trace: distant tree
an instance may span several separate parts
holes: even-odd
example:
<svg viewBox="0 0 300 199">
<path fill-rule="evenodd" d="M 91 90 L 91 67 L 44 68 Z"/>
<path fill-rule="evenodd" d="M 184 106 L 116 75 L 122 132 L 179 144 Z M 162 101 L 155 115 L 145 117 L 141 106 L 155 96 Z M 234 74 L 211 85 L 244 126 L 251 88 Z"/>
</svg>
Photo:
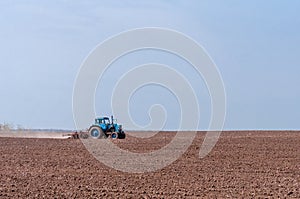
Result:
<svg viewBox="0 0 300 199">
<path fill-rule="evenodd" d="M 17 126 L 17 130 L 23 130 L 24 129 L 19 123 Z"/>
<path fill-rule="evenodd" d="M 14 127 L 14 125 L 8 123 L 4 123 L 2 126 L 3 130 L 12 130 Z"/>
</svg>

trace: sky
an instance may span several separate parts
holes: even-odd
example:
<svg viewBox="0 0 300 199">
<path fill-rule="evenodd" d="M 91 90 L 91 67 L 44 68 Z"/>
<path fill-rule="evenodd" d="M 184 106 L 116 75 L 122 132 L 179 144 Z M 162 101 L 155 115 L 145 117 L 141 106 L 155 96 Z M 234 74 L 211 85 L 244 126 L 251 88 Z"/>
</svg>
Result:
<svg viewBox="0 0 300 199">
<path fill-rule="evenodd" d="M 236 0 L 220 1 L 216 0 L 198 1 L 168 1 L 164 0 L 140 1 L 121 0 L 109 1 L 25 1 L 18 0 L 0 2 L 0 107 L 0 123 L 9 123 L 27 128 L 75 129 L 72 111 L 72 96 L 75 81 L 82 62 L 97 45 L 113 35 L 131 29 L 147 27 L 158 27 L 176 30 L 192 38 L 204 47 L 219 69 L 226 91 L 226 116 L 224 129 L 300 129 L 300 77 L 300 2 L 296 0 L 283 1 L 271 0 L 262 1 L 256 0 L 240 1 Z M 98 85 L 95 105 L 97 115 L 111 115 L 110 96 L 114 83 L 124 70 L 136 65 L 155 61 L 169 65 L 186 76 L 197 92 L 201 114 L 200 129 L 206 129 L 210 118 L 210 96 L 201 77 L 197 77 L 187 63 L 168 53 L 149 50 L 142 52 L 135 52 L 118 60 Z M 140 125 L 146 125 L 149 121 L 148 110 L 151 104 L 162 104 L 168 113 L 165 129 L 177 129 L 180 113 L 177 101 L 170 92 L 160 87 L 150 86 L 141 89 L 133 95 L 129 103 L 131 117 Z"/>
</svg>

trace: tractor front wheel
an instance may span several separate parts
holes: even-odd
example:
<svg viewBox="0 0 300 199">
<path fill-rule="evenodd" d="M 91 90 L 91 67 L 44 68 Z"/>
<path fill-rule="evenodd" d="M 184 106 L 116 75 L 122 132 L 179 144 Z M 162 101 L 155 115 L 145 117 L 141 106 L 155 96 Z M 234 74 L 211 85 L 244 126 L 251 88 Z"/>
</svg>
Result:
<svg viewBox="0 0 300 199">
<path fill-rule="evenodd" d="M 117 132 L 113 132 L 112 134 L 111 132 L 111 138 L 114 139 L 118 139 L 118 133 Z"/>
<path fill-rule="evenodd" d="M 122 131 L 118 133 L 118 138 L 121 139 L 125 139 L 126 135 L 124 131 Z"/>
</svg>

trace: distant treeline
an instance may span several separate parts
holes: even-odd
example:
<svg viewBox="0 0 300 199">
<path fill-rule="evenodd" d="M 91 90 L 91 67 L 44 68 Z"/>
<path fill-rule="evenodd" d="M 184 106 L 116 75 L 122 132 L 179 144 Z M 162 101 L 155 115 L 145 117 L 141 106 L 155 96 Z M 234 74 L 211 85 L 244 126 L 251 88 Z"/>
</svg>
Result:
<svg viewBox="0 0 300 199">
<path fill-rule="evenodd" d="M 19 130 L 24 131 L 36 131 L 53 132 L 71 132 L 74 130 L 58 129 L 28 129 L 24 128 L 20 125 L 15 125 L 7 123 L 3 123 L 5 124 L 0 124 L 0 132 L 1 130 L 4 131 L 18 131 Z"/>
<path fill-rule="evenodd" d="M 0 124 L 0 130 L 10 130 L 17 129 L 21 129 L 23 128 L 19 125 L 18 124 L 15 128 L 15 125 L 8 123 L 3 123 L 5 124 Z"/>
</svg>

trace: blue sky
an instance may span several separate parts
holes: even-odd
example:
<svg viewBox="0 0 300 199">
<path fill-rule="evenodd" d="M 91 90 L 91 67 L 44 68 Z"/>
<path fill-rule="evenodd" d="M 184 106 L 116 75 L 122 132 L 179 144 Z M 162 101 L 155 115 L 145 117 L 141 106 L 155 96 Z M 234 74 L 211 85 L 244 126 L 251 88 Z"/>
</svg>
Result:
<svg viewBox="0 0 300 199">
<path fill-rule="evenodd" d="M 161 0 L 147 1 L 136 1 L 120 0 L 118 1 L 25 1 L 0 1 L 0 67 L 1 71 L 0 76 L 0 123 L 6 122 L 21 125 L 28 128 L 61 128 L 70 129 L 75 128 L 72 113 L 72 97 L 73 85 L 81 63 L 95 46 L 109 37 L 123 31 L 134 28 L 149 27 L 160 27 L 173 29 L 181 32 L 193 38 L 204 47 L 219 68 L 225 85 L 227 97 L 227 114 L 225 124 L 225 129 L 300 129 L 300 101 L 300 59 L 300 2 L 296 0 L 282 1 L 255 1 L 165 1 Z M 168 120 L 166 128 L 172 128 L 178 124 L 178 111 L 176 107 L 176 102 L 171 95 L 158 88 L 145 88 L 145 92 L 155 96 L 164 96 L 159 101 L 154 97 L 147 97 L 146 106 L 158 102 L 166 105 L 166 109 L 174 113 Z M 123 60 L 124 65 L 130 65 L 133 59 L 137 63 L 152 61 L 164 61 L 179 70 L 182 61 L 163 53 L 147 51 L 142 54 L 136 53 Z M 203 120 L 204 126 L 209 120 L 209 99 L 202 82 L 194 76 L 192 71 L 187 70 L 185 74 L 199 91 L 198 97 L 202 99 Z M 136 101 L 131 102 L 133 116 L 141 125 L 146 124 L 148 119 L 145 113 L 146 107 L 140 107 L 144 99 L 142 94 L 136 96 Z M 97 114 L 110 114 L 109 100 L 101 98 L 98 91 L 96 95 L 97 105 Z"/>
</svg>

